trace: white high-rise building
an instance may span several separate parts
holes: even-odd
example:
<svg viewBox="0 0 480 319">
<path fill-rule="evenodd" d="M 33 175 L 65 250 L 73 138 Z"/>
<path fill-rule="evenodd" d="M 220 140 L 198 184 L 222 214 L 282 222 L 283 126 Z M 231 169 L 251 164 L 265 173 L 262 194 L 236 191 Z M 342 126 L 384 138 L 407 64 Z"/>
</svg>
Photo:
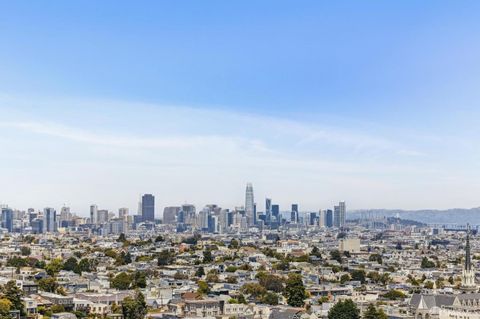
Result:
<svg viewBox="0 0 480 319">
<path fill-rule="evenodd" d="M 247 183 L 246 189 L 245 202 L 245 212 L 249 226 L 254 225 L 256 224 L 255 207 L 254 202 L 254 198 L 253 187 L 251 183 Z"/>
<path fill-rule="evenodd" d="M 109 214 L 110 215 L 108 210 L 98 210 L 97 213 L 97 224 L 102 224 L 102 225 L 108 222 L 109 218 Z"/>
<path fill-rule="evenodd" d="M 128 218 L 129 213 L 129 209 L 127 208 L 119 208 L 118 213 L 118 218 L 122 219 L 123 220 L 127 220 Z"/>
<path fill-rule="evenodd" d="M 98 222 L 98 209 L 97 205 L 91 205 L 90 208 L 90 223 L 96 225 Z"/>
<path fill-rule="evenodd" d="M 129 223 L 129 209 L 127 208 L 120 208 L 118 212 L 119 218 L 122 221 L 123 225 L 123 233 L 127 234 L 128 233 Z"/>
<path fill-rule="evenodd" d="M 319 221 L 318 226 L 321 227 L 325 227 L 326 210 L 319 210 Z"/>
<path fill-rule="evenodd" d="M 64 224 L 64 222 L 68 222 L 72 220 L 72 215 L 69 207 L 63 206 L 61 209 L 61 210 L 58 223 L 59 227 L 65 227 Z"/>
<path fill-rule="evenodd" d="M 334 206 L 334 226 L 337 227 L 342 227 L 345 225 L 346 217 L 346 206 L 345 201 L 341 201 L 338 206 Z"/>
</svg>

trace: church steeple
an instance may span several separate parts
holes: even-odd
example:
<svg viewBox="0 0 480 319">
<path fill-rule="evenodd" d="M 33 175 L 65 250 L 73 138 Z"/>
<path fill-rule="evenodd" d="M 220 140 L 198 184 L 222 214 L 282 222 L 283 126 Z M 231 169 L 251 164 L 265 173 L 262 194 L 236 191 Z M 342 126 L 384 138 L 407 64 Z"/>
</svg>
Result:
<svg viewBox="0 0 480 319">
<path fill-rule="evenodd" d="M 470 232 L 470 228 L 468 224 L 467 229 L 467 234 L 465 252 L 465 270 L 471 270 L 471 255 L 469 238 Z"/>
<path fill-rule="evenodd" d="M 470 227 L 471 226 L 467 225 L 467 233 L 465 249 L 465 263 L 464 268 L 462 272 L 462 286 L 461 288 L 466 291 L 474 291 L 478 288 L 476 288 L 475 279 L 475 273 L 473 269 L 472 270 L 471 258 L 470 235 Z"/>
</svg>

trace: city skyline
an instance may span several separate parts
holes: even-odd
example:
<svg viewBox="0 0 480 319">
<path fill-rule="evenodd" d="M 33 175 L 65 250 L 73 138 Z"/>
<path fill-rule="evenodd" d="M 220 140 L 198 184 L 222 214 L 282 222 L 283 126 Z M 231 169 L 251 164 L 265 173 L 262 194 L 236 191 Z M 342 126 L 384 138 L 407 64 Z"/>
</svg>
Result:
<svg viewBox="0 0 480 319">
<path fill-rule="evenodd" d="M 189 4 L 188 10 L 172 4 L 152 2 L 144 6 L 90 2 L 82 5 L 58 2 L 51 6 L 27 6 L 14 2 L 3 3 L 0 11 L 1 61 L 0 84 L 0 174 L 7 183 L 0 184 L 0 202 L 15 207 L 60 207 L 64 202 L 78 212 L 94 202 L 104 207 L 136 207 L 138 193 L 153 192 L 160 207 L 186 202 L 202 203 L 215 202 L 226 208 L 243 203 L 242 186 L 252 181 L 260 199 L 271 195 L 282 207 L 298 201 L 306 210 L 314 210 L 344 198 L 352 209 L 382 208 L 435 209 L 480 207 L 480 145 L 478 73 L 480 48 L 476 40 L 480 27 L 477 14 L 480 4 L 473 2 L 459 6 L 454 2 L 430 3 L 403 2 L 399 3 L 322 3 L 307 1 L 295 6 L 276 2 L 246 2 L 231 4 Z"/>
<path fill-rule="evenodd" d="M 39 212 L 46 209 L 50 209 L 57 210 L 63 214 L 65 209 L 68 215 L 72 213 L 80 217 L 88 217 L 96 225 L 99 221 L 98 212 L 102 212 L 115 214 L 118 212 L 119 217 L 130 214 L 137 215 L 144 221 L 153 222 L 153 219 L 159 219 L 164 220 L 166 210 L 169 215 L 172 209 L 181 207 L 183 205 L 191 205 L 199 209 L 212 205 L 217 206 L 215 202 L 211 202 L 200 204 L 188 202 L 159 206 L 155 204 L 155 194 L 141 194 L 139 201 L 134 209 L 127 207 L 105 207 L 96 203 L 91 203 L 88 208 L 78 210 L 72 209 L 68 204 L 64 203 L 58 207 L 52 207 L 52 205 L 44 207 L 35 207 L 31 206 L 25 207 L 15 207 L 6 203 L 0 203 L 0 208 L 8 208 L 13 210 L 26 212 L 31 210 Z M 234 210 L 238 208 L 243 208 L 250 226 L 255 225 L 258 219 L 257 213 L 272 214 L 275 206 L 280 213 L 285 213 L 289 214 L 295 210 L 296 213 L 302 213 L 319 212 L 329 207 L 335 207 L 333 204 L 329 206 L 311 210 L 307 209 L 302 210 L 298 208 L 299 204 L 280 205 L 270 197 L 265 197 L 265 206 L 263 207 L 253 200 L 255 196 L 252 183 L 247 183 L 245 194 L 245 205 L 222 206 L 218 206 L 223 209 Z M 250 201 L 252 201 L 252 212 L 247 208 Z M 290 215 L 285 216 L 288 220 Z M 340 203 L 345 203 L 345 201 L 340 201 Z M 147 213 L 145 208 L 149 209 Z M 167 224 L 171 221 L 170 219 Z"/>
<path fill-rule="evenodd" d="M 0 319 L 480 319 L 480 83 L 480 1 L 317 1 L 313 0 L 171 1 L 0 1 L 0 291 Z"/>
</svg>

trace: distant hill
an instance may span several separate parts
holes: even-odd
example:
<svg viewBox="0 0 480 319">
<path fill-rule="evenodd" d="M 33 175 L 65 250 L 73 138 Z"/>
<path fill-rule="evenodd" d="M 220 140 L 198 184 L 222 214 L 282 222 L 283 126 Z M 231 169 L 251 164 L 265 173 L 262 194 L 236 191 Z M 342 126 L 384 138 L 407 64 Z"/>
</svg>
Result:
<svg viewBox="0 0 480 319">
<path fill-rule="evenodd" d="M 374 209 L 370 209 L 350 211 L 347 214 L 349 219 L 357 219 L 362 217 L 362 214 L 366 216 L 387 217 L 394 217 L 398 215 L 401 219 L 407 219 L 429 224 L 433 223 L 444 224 L 465 224 L 469 223 L 473 225 L 480 225 L 480 207 L 467 209 L 456 208 L 445 210 L 418 210 Z"/>
</svg>

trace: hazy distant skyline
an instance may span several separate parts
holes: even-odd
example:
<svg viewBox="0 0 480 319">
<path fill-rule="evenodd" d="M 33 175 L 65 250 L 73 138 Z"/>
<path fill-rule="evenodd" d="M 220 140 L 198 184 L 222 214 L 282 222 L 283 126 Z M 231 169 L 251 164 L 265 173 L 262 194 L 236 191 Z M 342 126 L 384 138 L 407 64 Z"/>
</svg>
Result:
<svg viewBox="0 0 480 319">
<path fill-rule="evenodd" d="M 480 206 L 480 90 L 478 2 L 433 1 L 371 2 L 266 1 L 166 3 L 156 2 L 130 3 L 83 1 L 78 3 L 54 1 L 45 4 L 5 2 L 0 5 L 0 166 L 0 203 L 16 208 L 60 207 L 64 202 L 76 212 L 85 214 L 90 204 L 114 211 L 125 206 L 135 213 L 140 193 L 155 194 L 158 217 L 166 206 L 193 203 L 199 208 L 212 202 L 228 209 L 245 204 L 245 183 L 252 182 L 257 203 L 263 211 L 265 196 L 285 209 L 298 202 L 301 211 L 328 208 L 345 199 L 348 209 L 373 208 L 425 209 Z"/>
</svg>

